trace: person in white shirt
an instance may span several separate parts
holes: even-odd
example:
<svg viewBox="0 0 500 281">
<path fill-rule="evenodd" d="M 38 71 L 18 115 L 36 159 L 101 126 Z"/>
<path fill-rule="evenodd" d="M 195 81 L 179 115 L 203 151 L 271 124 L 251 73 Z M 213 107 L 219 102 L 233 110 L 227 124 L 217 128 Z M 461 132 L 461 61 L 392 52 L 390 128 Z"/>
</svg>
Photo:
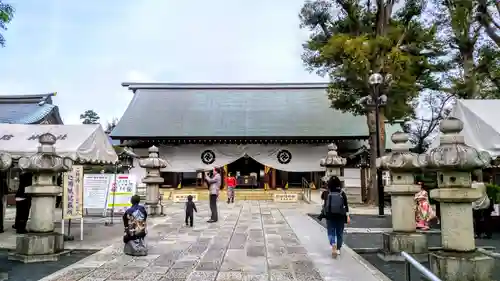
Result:
<svg viewBox="0 0 500 281">
<path fill-rule="evenodd" d="M 206 180 L 209 186 L 209 191 L 210 201 L 209 201 L 211 213 L 211 217 L 207 222 L 211 223 L 219 221 L 218 220 L 217 201 L 219 194 L 222 180 L 221 179 L 220 171 L 219 168 L 214 168 L 212 178 L 208 175 L 205 176 L 205 180 Z"/>
</svg>

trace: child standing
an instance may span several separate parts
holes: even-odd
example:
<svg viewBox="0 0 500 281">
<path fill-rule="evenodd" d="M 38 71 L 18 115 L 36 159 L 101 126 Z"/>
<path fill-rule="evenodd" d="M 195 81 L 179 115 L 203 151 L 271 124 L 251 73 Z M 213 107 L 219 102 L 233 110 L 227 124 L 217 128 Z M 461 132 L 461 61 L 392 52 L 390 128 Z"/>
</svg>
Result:
<svg viewBox="0 0 500 281">
<path fill-rule="evenodd" d="M 234 177 L 229 173 L 227 179 L 226 177 L 227 192 L 227 203 L 234 203 L 235 190 L 236 184 L 236 178 Z"/>
<path fill-rule="evenodd" d="M 188 226 L 193 227 L 194 213 L 195 212 L 197 212 L 197 209 L 195 204 L 193 201 L 193 196 L 191 195 L 190 194 L 187 198 L 186 207 L 185 212 L 186 210 L 185 222 L 186 226 Z"/>
</svg>

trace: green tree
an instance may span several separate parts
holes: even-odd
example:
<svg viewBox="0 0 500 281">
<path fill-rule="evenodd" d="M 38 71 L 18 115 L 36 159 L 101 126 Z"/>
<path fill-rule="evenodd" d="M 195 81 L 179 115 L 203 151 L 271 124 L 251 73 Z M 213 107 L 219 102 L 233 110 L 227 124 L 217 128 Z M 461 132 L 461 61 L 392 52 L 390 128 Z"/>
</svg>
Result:
<svg viewBox="0 0 500 281">
<path fill-rule="evenodd" d="M 7 30 L 7 24 L 9 24 L 13 18 L 15 9 L 11 5 L 3 3 L 3 2 L 4 1 L 0 0 L 0 30 L 4 30 L 3 31 Z M 0 46 L 4 47 L 5 45 L 5 39 L 1 32 L 0 34 Z"/>
<path fill-rule="evenodd" d="M 371 155 L 375 155 L 375 144 L 376 136 L 375 132 L 374 109 L 367 110 L 357 101 L 373 92 L 367 80 L 371 73 L 382 73 L 386 78 L 380 86 L 380 92 L 388 97 L 387 105 L 382 112 L 381 129 L 385 120 L 393 121 L 413 116 L 415 100 L 423 90 L 440 90 L 441 86 L 437 73 L 447 70 L 449 65 L 442 59 L 445 55 L 442 44 L 437 38 L 437 24 L 422 19 L 424 7 L 423 1 L 407 0 L 402 8 L 393 12 L 394 0 L 380 1 L 342 0 L 317 0 L 306 2 L 300 12 L 301 26 L 311 30 L 310 38 L 304 45 L 303 59 L 308 69 L 330 77 L 328 93 L 333 108 L 358 115 L 366 115 L 370 136 Z M 372 191 L 375 190 L 375 157 L 371 157 L 371 200 L 376 199 Z M 386 132 L 381 132 L 382 138 Z M 383 138 L 379 143 L 384 144 Z"/>
<path fill-rule="evenodd" d="M 458 70 L 450 73 L 449 77 L 452 86 L 449 92 L 459 98 L 498 98 L 500 95 L 500 74 L 499 70 L 500 54 L 497 47 L 484 33 L 488 34 L 488 31 L 483 32 L 486 23 L 482 23 L 483 19 L 477 11 L 481 10 L 481 0 L 435 0 L 437 7 L 436 17 L 440 19 L 441 38 L 448 45 L 452 59 L 453 69 Z"/>
<path fill-rule="evenodd" d="M 82 124 L 98 124 L 100 120 L 100 118 L 98 114 L 95 111 L 91 110 L 87 110 L 82 114 L 80 114 L 80 120 L 82 120 Z"/>
</svg>

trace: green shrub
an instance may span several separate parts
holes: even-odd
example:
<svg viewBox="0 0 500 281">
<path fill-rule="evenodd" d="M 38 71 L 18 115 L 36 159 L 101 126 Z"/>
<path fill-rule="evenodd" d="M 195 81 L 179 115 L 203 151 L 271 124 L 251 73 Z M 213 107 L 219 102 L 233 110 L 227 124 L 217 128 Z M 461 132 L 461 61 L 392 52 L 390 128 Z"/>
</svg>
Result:
<svg viewBox="0 0 500 281">
<path fill-rule="evenodd" d="M 488 197 L 492 199 L 494 203 L 499 203 L 500 201 L 500 186 L 493 184 L 486 184 L 486 190 Z"/>
</svg>

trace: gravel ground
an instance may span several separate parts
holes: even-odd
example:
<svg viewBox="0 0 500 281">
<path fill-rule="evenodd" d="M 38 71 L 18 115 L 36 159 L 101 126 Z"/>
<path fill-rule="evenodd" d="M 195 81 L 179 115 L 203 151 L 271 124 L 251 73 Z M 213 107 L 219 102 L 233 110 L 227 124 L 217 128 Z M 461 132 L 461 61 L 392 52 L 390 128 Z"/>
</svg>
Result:
<svg viewBox="0 0 500 281">
<path fill-rule="evenodd" d="M 8 252 L 5 250 L 0 250 L 0 280 L 17 281 L 34 281 L 38 280 L 70 265 L 94 253 L 90 251 L 76 251 L 72 252 L 68 255 L 61 256 L 59 261 L 55 262 L 50 262 L 26 264 L 14 261 L 8 261 Z M 7 279 L 3 278 L 7 277 Z"/>
<path fill-rule="evenodd" d="M 405 269 L 404 263 L 385 262 L 379 258 L 376 253 L 365 253 L 359 252 L 360 255 L 391 279 L 396 281 L 406 280 Z M 346 233 L 344 237 L 345 243 L 354 250 L 366 248 L 376 248 L 381 249 L 383 245 L 381 233 Z M 381 218 L 377 216 L 369 215 L 351 215 L 351 224 L 347 227 L 354 228 L 391 228 L 391 216 L 386 216 Z M 476 245 L 494 247 L 496 252 L 500 252 L 500 233 L 495 233 L 492 239 L 476 239 Z M 441 246 L 441 233 L 428 233 L 428 247 L 437 247 Z M 500 280 L 500 259 L 497 259 L 494 274 L 495 280 Z M 411 273 L 412 277 L 411 281 L 419 280 L 423 280 L 418 272 L 413 267 Z M 318 214 L 309 215 L 325 227 L 325 220 L 320 222 L 316 219 Z M 439 225 L 434 225 L 432 229 L 439 230 Z M 424 266 L 428 267 L 428 263 L 423 263 Z"/>
</svg>

